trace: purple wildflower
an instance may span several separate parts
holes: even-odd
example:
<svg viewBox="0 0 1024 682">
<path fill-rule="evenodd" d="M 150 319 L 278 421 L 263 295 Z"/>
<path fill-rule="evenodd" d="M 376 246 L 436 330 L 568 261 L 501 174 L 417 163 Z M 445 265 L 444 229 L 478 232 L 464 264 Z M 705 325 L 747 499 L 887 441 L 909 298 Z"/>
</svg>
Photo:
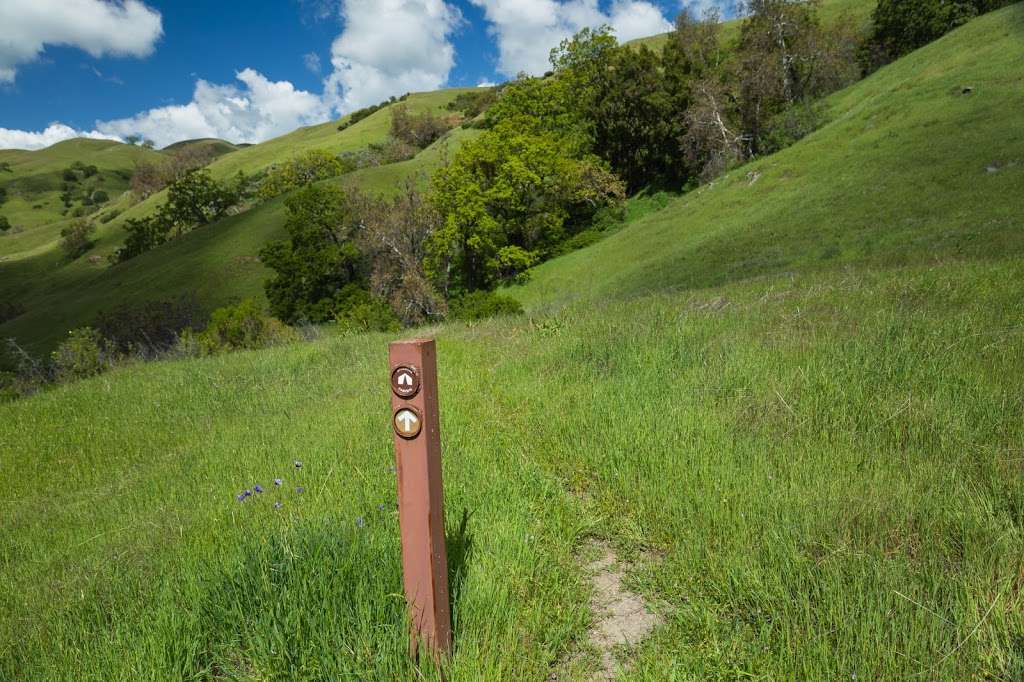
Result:
<svg viewBox="0 0 1024 682">
<path fill-rule="evenodd" d="M 300 486 L 296 488 L 296 492 L 297 494 L 301 494 L 305 492 L 305 488 L 301 486 Z"/>
<path fill-rule="evenodd" d="M 254 488 L 254 492 L 258 494 L 262 493 L 263 491 L 262 487 L 259 485 L 255 485 Z"/>
<path fill-rule="evenodd" d="M 283 484 L 283 480 L 280 478 L 275 478 L 274 481 L 274 485 L 279 487 Z"/>
<path fill-rule="evenodd" d="M 377 506 L 378 510 L 382 512 L 385 511 L 386 507 L 385 504 L 382 503 Z"/>
<path fill-rule="evenodd" d="M 251 496 L 253 494 L 251 490 L 247 489 L 244 491 L 244 495 L 247 497 Z"/>
<path fill-rule="evenodd" d="M 358 528 L 363 528 L 365 524 L 365 519 L 361 516 L 356 519 L 356 524 Z"/>
<path fill-rule="evenodd" d="M 238 495 L 237 495 L 236 499 L 240 502 L 244 502 L 247 496 L 246 496 L 244 492 Z"/>
</svg>

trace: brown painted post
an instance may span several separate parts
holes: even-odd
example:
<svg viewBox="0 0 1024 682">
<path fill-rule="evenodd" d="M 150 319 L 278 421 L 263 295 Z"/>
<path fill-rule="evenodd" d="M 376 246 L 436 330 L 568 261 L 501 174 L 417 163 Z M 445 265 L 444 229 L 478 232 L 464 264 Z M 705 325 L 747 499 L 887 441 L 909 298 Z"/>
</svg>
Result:
<svg viewBox="0 0 1024 682">
<path fill-rule="evenodd" d="M 390 357 L 392 404 L 392 423 L 395 444 L 404 587 L 412 626 L 410 653 L 415 657 L 420 641 L 436 656 L 451 652 L 450 608 L 443 503 L 443 493 L 435 342 L 429 338 L 390 343 Z"/>
</svg>

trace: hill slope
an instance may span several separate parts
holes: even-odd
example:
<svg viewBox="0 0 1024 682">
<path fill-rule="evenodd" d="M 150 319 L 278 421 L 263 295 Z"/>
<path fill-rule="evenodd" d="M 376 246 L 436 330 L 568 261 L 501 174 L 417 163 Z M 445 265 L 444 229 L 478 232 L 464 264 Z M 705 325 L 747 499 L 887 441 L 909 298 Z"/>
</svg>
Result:
<svg viewBox="0 0 1024 682">
<path fill-rule="evenodd" d="M 255 259 L 260 248 L 268 241 L 283 235 L 284 210 L 281 198 L 197 231 L 124 264 L 109 267 L 105 259 L 124 241 L 123 220 L 146 215 L 166 200 L 162 191 L 124 211 L 114 220 L 97 226 L 96 244 L 88 256 L 72 263 L 64 263 L 56 241 L 59 234 L 51 225 L 42 241 L 20 250 L 19 234 L 0 238 L 0 283 L 0 293 L 26 306 L 27 313 L 0 326 L 0 338 L 14 337 L 34 352 L 49 352 L 66 334 L 68 329 L 93 323 L 98 312 L 121 302 L 138 302 L 195 292 L 202 303 L 211 308 L 248 296 L 262 298 L 268 271 Z M 251 173 L 314 148 L 338 153 L 360 150 L 386 139 L 390 124 L 390 107 L 385 107 L 339 133 L 337 122 L 302 129 L 259 145 L 241 148 L 217 158 L 208 168 L 215 177 L 226 178 L 241 170 Z M 334 181 L 382 194 L 401 186 L 405 178 L 423 177 L 441 162 L 441 148 L 452 150 L 473 131 L 458 129 L 408 162 L 357 171 Z M 413 112 L 429 109 L 440 111 L 465 88 L 411 95 L 405 103 Z"/>
<path fill-rule="evenodd" d="M 447 679 L 587 679 L 596 662 L 588 647 L 589 597 L 580 551 L 589 536 L 606 539 L 630 562 L 628 579 L 664 621 L 634 652 L 620 679 L 1019 679 L 1024 676 L 1024 398 L 1018 381 L 1024 370 L 1024 207 L 1017 199 L 1024 180 L 1022 4 L 981 18 L 831 99 L 831 123 L 787 151 L 749 166 L 582 251 L 544 265 L 526 287 L 510 290 L 530 305 L 530 317 L 420 331 L 439 337 L 446 483 L 456 646 Z M 0 408 L 0 512 L 7 521 L 0 543 L 0 675 L 17 679 L 181 677 L 414 679 L 405 651 L 388 411 L 385 336 L 362 336 L 197 361 L 158 363 L 124 370 Z M 240 504 L 233 496 L 256 482 L 268 490 Z"/>
</svg>

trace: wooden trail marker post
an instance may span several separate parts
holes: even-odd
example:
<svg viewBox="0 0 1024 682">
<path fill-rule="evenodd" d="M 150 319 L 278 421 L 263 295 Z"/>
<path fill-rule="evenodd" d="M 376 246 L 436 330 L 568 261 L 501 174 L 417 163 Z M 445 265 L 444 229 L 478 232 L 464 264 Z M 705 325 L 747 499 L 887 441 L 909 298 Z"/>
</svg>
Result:
<svg viewBox="0 0 1024 682">
<path fill-rule="evenodd" d="M 389 347 L 391 375 L 392 425 L 394 433 L 404 587 L 412 628 L 409 654 L 416 656 L 420 642 L 437 658 L 451 651 L 451 626 L 444 516 L 436 358 L 436 346 L 433 340 L 416 339 L 391 343 Z"/>
</svg>

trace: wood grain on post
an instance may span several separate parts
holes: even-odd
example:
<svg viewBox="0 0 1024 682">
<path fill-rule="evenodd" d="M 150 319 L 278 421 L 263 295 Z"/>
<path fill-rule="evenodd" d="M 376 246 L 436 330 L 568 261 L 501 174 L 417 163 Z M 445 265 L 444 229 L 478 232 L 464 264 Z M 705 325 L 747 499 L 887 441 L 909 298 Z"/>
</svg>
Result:
<svg viewBox="0 0 1024 682">
<path fill-rule="evenodd" d="M 389 347 L 391 373 L 392 417 L 395 445 L 404 588 L 412 627 L 410 652 L 414 657 L 421 642 L 436 657 L 451 651 L 451 625 L 443 501 L 442 473 L 435 341 L 428 339 L 393 342 Z"/>
</svg>

